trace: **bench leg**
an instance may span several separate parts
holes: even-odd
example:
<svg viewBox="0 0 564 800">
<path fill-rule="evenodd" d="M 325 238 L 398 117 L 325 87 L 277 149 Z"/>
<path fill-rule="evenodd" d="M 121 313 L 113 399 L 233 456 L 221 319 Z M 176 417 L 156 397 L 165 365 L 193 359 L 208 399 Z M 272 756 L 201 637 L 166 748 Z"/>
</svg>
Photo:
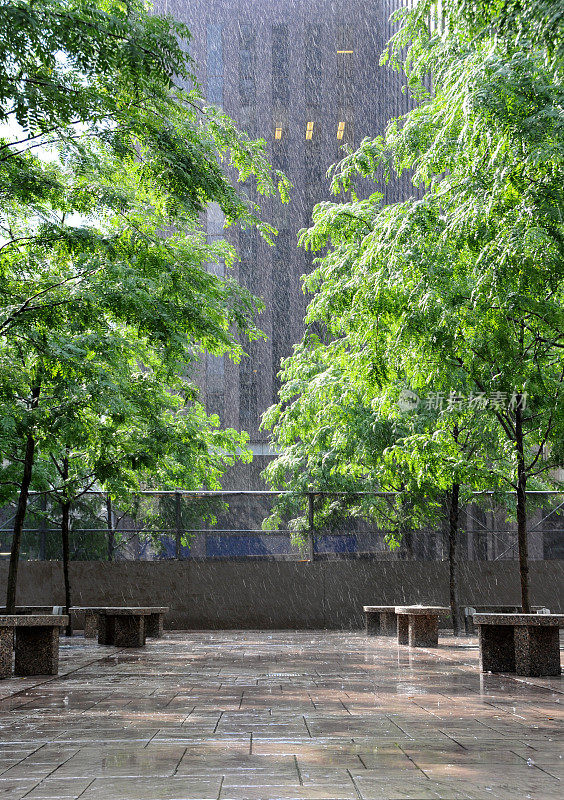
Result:
<svg viewBox="0 0 564 800">
<path fill-rule="evenodd" d="M 16 628 L 15 645 L 15 667 L 14 674 L 19 676 L 40 675 L 46 674 L 53 675 L 58 674 L 59 651 L 59 627 L 53 626 L 24 626 Z"/>
<path fill-rule="evenodd" d="M 515 626 L 514 635 L 515 665 L 515 671 L 517 675 L 533 677 L 550 676 L 560 676 L 561 672 L 560 662 L 559 627 L 529 626 Z"/>
<path fill-rule="evenodd" d="M 144 617 L 145 631 L 145 636 L 151 638 L 161 638 L 163 635 L 163 614 L 157 613 L 151 614 Z"/>
<path fill-rule="evenodd" d="M 408 643 L 411 647 L 438 647 L 438 615 L 409 615 Z"/>
<path fill-rule="evenodd" d="M 13 633 L 13 627 L 0 627 L 0 679 L 11 677 L 12 672 Z"/>
<path fill-rule="evenodd" d="M 400 613 L 397 617 L 397 630 L 398 644 L 407 645 L 409 642 L 409 625 L 408 616 Z"/>
<path fill-rule="evenodd" d="M 397 633 L 397 615 L 393 612 L 381 612 L 380 617 L 380 629 L 381 635 L 391 636 L 395 636 Z"/>
<path fill-rule="evenodd" d="M 102 613 L 98 615 L 98 644 L 103 645 L 113 645 L 114 643 L 115 618 L 111 616 Z"/>
<path fill-rule="evenodd" d="M 379 612 L 364 612 L 365 614 L 366 636 L 375 636 L 380 634 L 381 628 L 381 618 Z"/>
<path fill-rule="evenodd" d="M 487 625 L 479 624 L 479 638 L 480 668 L 482 672 L 490 672 L 495 673 L 500 672 L 515 673 L 515 657 L 514 626 L 502 625 Z"/>
<path fill-rule="evenodd" d="M 98 613 L 86 611 L 85 613 L 84 626 L 84 638 L 96 638 L 98 634 Z"/>
<path fill-rule="evenodd" d="M 115 618 L 114 643 L 117 647 L 142 647 L 145 641 L 144 628 L 144 616 L 136 616 L 118 615 Z"/>
</svg>

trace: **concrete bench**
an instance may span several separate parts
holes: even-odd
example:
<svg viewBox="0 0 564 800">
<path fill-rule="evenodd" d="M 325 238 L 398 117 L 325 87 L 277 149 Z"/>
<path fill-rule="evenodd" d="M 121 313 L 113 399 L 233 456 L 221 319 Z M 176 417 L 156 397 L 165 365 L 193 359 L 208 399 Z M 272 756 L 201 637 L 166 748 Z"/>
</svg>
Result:
<svg viewBox="0 0 564 800">
<path fill-rule="evenodd" d="M 564 614 L 525 614 L 519 613 L 497 614 L 488 613 L 473 615 L 474 624 L 478 626 L 480 661 L 480 667 L 483 672 L 504 672 L 533 677 L 548 676 L 557 676 L 561 675 L 560 658 L 559 628 L 564 626 Z"/>
<path fill-rule="evenodd" d="M 41 614 L 24 614 L 8 615 L 2 614 L 0 618 L 0 678 L 8 678 L 12 672 L 12 650 L 15 649 L 15 665 L 14 674 L 18 676 L 41 675 L 45 674 L 54 675 L 58 674 L 59 650 L 59 629 L 68 625 L 69 617 L 65 615 Z M 14 647 L 14 630 L 15 632 L 15 648 Z"/>
<path fill-rule="evenodd" d="M 440 615 L 450 612 L 450 608 L 437 606 L 418 606 L 396 606 L 398 644 L 407 644 L 413 647 L 438 647 L 438 620 Z"/>
<path fill-rule="evenodd" d="M 366 632 L 367 635 L 384 635 L 395 636 L 397 633 L 397 619 L 395 606 L 363 606 L 363 610 L 365 614 Z"/>
<path fill-rule="evenodd" d="M 106 608 L 98 613 L 98 643 L 104 645 L 114 645 L 118 647 L 144 647 L 146 637 L 144 620 L 149 612 L 140 608 Z"/>
<path fill-rule="evenodd" d="M 169 607 L 149 607 L 149 613 L 145 618 L 145 635 L 149 638 L 161 638 L 163 635 L 163 629 L 164 615 L 169 612 Z"/>
<path fill-rule="evenodd" d="M 82 607 L 74 606 L 70 609 L 72 613 L 84 613 L 84 638 L 96 638 L 99 634 L 99 629 L 100 625 L 99 620 L 101 614 L 105 614 L 109 611 L 115 611 L 116 607 Z M 164 614 L 168 613 L 170 607 L 142 607 L 144 620 L 144 637 L 153 638 L 160 638 L 163 634 L 163 620 Z M 133 610 L 125 608 L 125 611 Z"/>
<path fill-rule="evenodd" d="M 22 605 L 15 606 L 15 615 L 30 614 L 38 614 L 42 615 L 47 614 L 62 614 L 65 606 L 55 606 L 49 605 L 44 606 Z M 0 606 L 0 614 L 6 614 L 6 606 Z"/>
<path fill-rule="evenodd" d="M 97 638 L 98 634 L 98 614 L 104 609 L 101 607 L 71 607 L 71 613 L 84 613 L 84 625 L 83 634 L 85 638 Z"/>
<path fill-rule="evenodd" d="M 473 621 L 473 615 L 477 613 L 519 613 L 521 610 L 521 604 L 494 605 L 490 604 L 482 604 L 480 605 L 475 605 L 459 606 L 463 616 L 466 635 L 474 635 L 476 631 Z M 549 609 L 541 606 L 534 606 L 530 608 L 533 613 L 550 613 Z"/>
</svg>

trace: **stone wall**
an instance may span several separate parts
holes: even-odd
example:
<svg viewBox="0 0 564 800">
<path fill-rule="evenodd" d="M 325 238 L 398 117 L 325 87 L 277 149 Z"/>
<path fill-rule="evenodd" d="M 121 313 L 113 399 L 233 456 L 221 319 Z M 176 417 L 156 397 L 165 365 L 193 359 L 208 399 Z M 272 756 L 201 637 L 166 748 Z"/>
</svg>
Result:
<svg viewBox="0 0 564 800">
<path fill-rule="evenodd" d="M 71 562 L 72 602 L 78 605 L 168 605 L 172 609 L 166 624 L 172 628 L 226 629 L 231 628 L 352 628 L 362 626 L 362 604 L 428 603 L 448 605 L 448 570 L 446 562 L 342 561 L 313 562 L 175 562 Z M 461 604 L 513 604 L 519 602 L 518 562 L 466 562 L 461 569 Z M 62 566 L 60 562 L 21 562 L 19 570 L 17 602 L 23 604 L 62 604 L 64 600 Z M 564 561 L 530 562 L 531 604 L 548 606 L 553 612 L 564 612 Z M 5 594 L 7 562 L 0 565 L 0 598 Z"/>
</svg>

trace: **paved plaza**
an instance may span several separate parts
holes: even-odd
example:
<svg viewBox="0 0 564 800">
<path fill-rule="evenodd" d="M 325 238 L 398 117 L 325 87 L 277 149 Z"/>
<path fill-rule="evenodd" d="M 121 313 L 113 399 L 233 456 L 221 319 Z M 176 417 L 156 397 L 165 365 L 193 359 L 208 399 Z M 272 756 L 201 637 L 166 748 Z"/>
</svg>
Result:
<svg viewBox="0 0 564 800">
<path fill-rule="evenodd" d="M 556 800 L 564 796 L 564 749 L 561 737 L 563 678 L 534 679 L 500 675 L 479 675 L 476 639 L 441 637 L 438 650 L 400 648 L 391 638 L 365 637 L 363 633 L 239 631 L 235 632 L 174 632 L 135 651 L 104 647 L 78 637 L 62 642 L 60 676 L 0 681 L 0 798 L 35 800 L 57 798 L 91 800 L 258 800 L 302 798 L 309 800 L 413 800 L 469 798 Z"/>
</svg>

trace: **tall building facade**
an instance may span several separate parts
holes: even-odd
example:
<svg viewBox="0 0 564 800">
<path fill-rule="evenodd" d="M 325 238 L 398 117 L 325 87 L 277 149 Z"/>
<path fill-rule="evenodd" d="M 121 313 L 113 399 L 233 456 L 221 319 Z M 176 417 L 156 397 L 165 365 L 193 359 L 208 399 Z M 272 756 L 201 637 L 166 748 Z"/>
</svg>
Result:
<svg viewBox="0 0 564 800">
<path fill-rule="evenodd" d="M 264 300 L 265 309 L 258 322 L 268 339 L 247 345 L 248 356 L 237 365 L 225 358 L 208 357 L 198 378 L 209 411 L 218 413 L 224 425 L 249 431 L 255 458 L 251 467 L 233 471 L 224 488 L 260 488 L 259 475 L 269 456 L 268 433 L 260 430 L 261 413 L 277 400 L 279 364 L 304 333 L 303 319 L 308 300 L 301 288 L 300 277 L 311 269 L 312 256 L 296 246 L 298 231 L 310 224 L 313 205 L 330 197 L 326 172 L 330 165 L 343 157 L 342 145 L 357 146 L 364 137 L 383 133 L 388 120 L 408 111 L 408 97 L 402 90 L 402 78 L 391 69 L 379 67 L 379 58 L 392 32 L 390 16 L 403 0 L 157 0 L 156 12 L 170 14 L 188 25 L 193 37 L 189 47 L 205 99 L 220 107 L 253 137 L 266 139 L 271 164 L 287 173 L 293 185 L 290 205 L 284 205 L 276 199 L 260 200 L 264 218 L 278 230 L 276 245 L 272 248 L 251 230 L 228 233 L 241 258 L 235 270 L 238 281 Z M 413 188 L 405 181 L 381 186 L 387 203 L 408 197 Z M 207 229 L 210 239 L 224 236 L 222 214 L 214 206 L 207 212 Z"/>
</svg>

